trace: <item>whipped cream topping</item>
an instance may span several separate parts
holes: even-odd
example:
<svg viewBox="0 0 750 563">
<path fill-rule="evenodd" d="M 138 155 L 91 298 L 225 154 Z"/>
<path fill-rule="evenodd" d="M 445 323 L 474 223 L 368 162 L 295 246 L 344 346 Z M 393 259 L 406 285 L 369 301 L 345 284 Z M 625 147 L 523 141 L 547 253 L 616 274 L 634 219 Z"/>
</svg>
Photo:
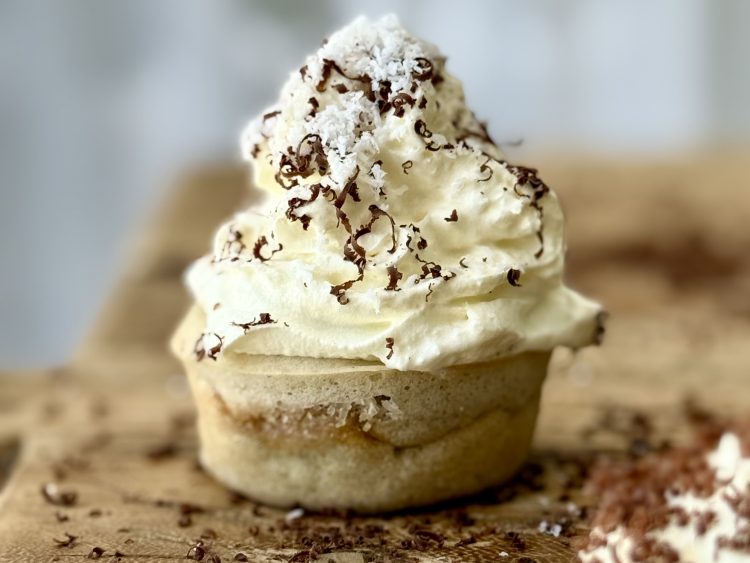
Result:
<svg viewBox="0 0 750 563">
<path fill-rule="evenodd" d="M 673 488 L 664 492 L 663 501 L 671 517 L 664 525 L 636 533 L 623 524 L 608 531 L 600 527 L 594 528 L 590 535 L 589 548 L 578 553 L 583 562 L 620 563 L 650 560 L 662 560 L 688 562 L 718 562 L 723 563 L 750 562 L 750 456 L 743 454 L 743 445 L 736 434 L 727 431 L 721 438 L 716 448 L 704 456 L 709 472 L 705 473 L 698 463 L 689 464 L 696 471 L 693 476 L 682 474 L 675 475 Z M 710 479 L 694 478 L 701 473 Z"/>
<path fill-rule="evenodd" d="M 232 217 L 216 234 L 212 253 L 196 262 L 188 272 L 188 285 L 206 316 L 206 328 L 196 344 L 196 355 L 211 358 L 225 352 L 374 360 L 396 369 L 432 370 L 453 365 L 487 361 L 530 350 L 549 350 L 558 345 L 578 347 L 592 343 L 601 332 L 601 307 L 562 285 L 564 250 L 563 218 L 559 201 L 532 169 L 510 164 L 465 103 L 461 83 L 445 70 L 445 58 L 431 45 L 412 36 L 391 16 L 373 22 L 362 17 L 335 34 L 288 79 L 277 104 L 251 123 L 242 135 L 242 154 L 253 164 L 254 184 L 263 193 L 257 205 Z"/>
</svg>

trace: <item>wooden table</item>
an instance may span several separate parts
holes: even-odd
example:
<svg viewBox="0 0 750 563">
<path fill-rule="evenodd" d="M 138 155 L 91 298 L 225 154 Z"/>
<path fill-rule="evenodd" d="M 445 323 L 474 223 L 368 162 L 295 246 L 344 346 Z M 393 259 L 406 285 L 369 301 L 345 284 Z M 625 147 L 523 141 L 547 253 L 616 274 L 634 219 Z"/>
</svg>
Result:
<svg viewBox="0 0 750 563">
<path fill-rule="evenodd" d="M 725 414 L 749 409 L 750 398 L 750 158 L 739 152 L 648 163 L 567 158 L 541 159 L 543 177 L 560 192 L 569 220 L 569 276 L 571 284 L 604 302 L 612 314 L 604 347 L 573 353 L 557 350 L 546 387 L 532 458 L 518 479 L 507 487 L 459 503 L 379 518 L 308 514 L 294 520 L 283 511 L 258 506 L 225 490 L 197 468 L 191 401 L 179 367 L 166 351 L 166 339 L 188 302 L 179 278 L 187 263 L 207 249 L 212 231 L 242 201 L 246 183 L 243 171 L 229 166 L 203 170 L 183 178 L 142 236 L 116 290 L 71 364 L 54 372 L 0 376 L 0 561 L 67 561 L 99 556 L 104 561 L 160 561 L 202 557 L 204 561 L 231 561 L 241 552 L 251 561 L 308 560 L 310 541 L 340 547 L 319 557 L 321 561 L 575 561 L 574 536 L 587 531 L 580 510 L 594 502 L 580 491 L 587 464 L 600 455 L 623 455 L 635 435 L 648 433 L 637 413 L 644 413 L 653 429 L 646 439 L 684 440 L 687 434 L 682 411 L 686 395 Z M 558 522 L 564 530 L 559 537 L 549 533 Z"/>
</svg>

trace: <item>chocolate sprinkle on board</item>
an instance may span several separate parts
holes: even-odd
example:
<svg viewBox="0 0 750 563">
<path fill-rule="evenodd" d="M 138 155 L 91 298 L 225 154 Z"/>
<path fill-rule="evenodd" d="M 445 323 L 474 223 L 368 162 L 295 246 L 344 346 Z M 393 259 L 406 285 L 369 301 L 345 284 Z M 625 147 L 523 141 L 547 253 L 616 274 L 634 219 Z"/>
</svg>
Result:
<svg viewBox="0 0 750 563">
<path fill-rule="evenodd" d="M 394 338 L 390 337 L 385 338 L 386 345 L 386 349 L 388 349 L 389 353 L 387 354 L 386 359 L 390 359 L 392 357 L 394 350 L 394 342 L 395 344 Z"/>
<path fill-rule="evenodd" d="M 177 452 L 177 448 L 175 444 L 171 442 L 167 442 L 156 446 L 150 449 L 146 452 L 146 457 L 154 461 L 158 461 L 164 459 L 175 456 Z"/>
<path fill-rule="evenodd" d="M 458 221 L 458 217 L 457 210 L 455 209 L 454 208 L 449 217 L 443 219 L 447 222 L 456 222 Z"/>
<path fill-rule="evenodd" d="M 248 556 L 241 552 L 234 555 L 233 561 L 244 562 L 245 562 L 249 561 Z"/>
<path fill-rule="evenodd" d="M 76 504 L 78 496 L 76 492 L 71 490 L 62 490 L 54 483 L 46 483 L 41 488 L 41 494 L 48 503 L 58 506 L 72 506 Z"/>
<path fill-rule="evenodd" d="M 192 546 L 190 548 L 186 555 L 186 559 L 198 561 L 202 561 L 206 554 L 205 546 L 204 542 L 199 540 Z"/>
<path fill-rule="evenodd" d="M 102 556 L 105 552 L 105 550 L 100 547 L 94 547 L 87 556 L 88 559 L 98 559 L 102 557 Z"/>
<path fill-rule="evenodd" d="M 72 547 L 75 543 L 78 537 L 66 532 L 64 532 L 65 538 L 64 540 L 53 538 L 53 541 L 56 543 L 57 547 L 63 548 L 66 547 Z"/>
</svg>

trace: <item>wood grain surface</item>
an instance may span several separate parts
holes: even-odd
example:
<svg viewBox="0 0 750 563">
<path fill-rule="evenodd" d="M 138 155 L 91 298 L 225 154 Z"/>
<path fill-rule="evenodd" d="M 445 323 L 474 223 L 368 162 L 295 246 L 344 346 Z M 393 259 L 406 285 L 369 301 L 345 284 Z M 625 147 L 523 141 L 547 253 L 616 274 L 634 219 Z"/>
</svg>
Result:
<svg viewBox="0 0 750 563">
<path fill-rule="evenodd" d="M 192 404 L 179 366 L 166 352 L 166 340 L 188 302 L 179 277 L 190 260 L 207 250 L 213 230 L 246 196 L 244 171 L 229 166 L 197 171 L 179 180 L 169 199 L 142 232 L 114 293 L 70 365 L 48 373 L 0 375 L 0 561 L 65 561 L 96 558 L 106 561 L 238 560 L 261 561 L 502 561 L 575 561 L 575 536 L 586 533 L 585 508 L 596 502 L 581 490 L 587 466 L 601 456 L 627 456 L 627 450 L 663 440 L 683 441 L 687 433 L 683 412 L 686 396 L 725 414 L 747 412 L 750 402 L 750 169 L 748 153 L 726 153 L 655 162 L 578 159 L 540 159 L 542 175 L 560 194 L 568 217 L 569 283 L 604 302 L 611 314 L 605 345 L 574 354 L 561 349 L 554 354 L 531 460 L 512 484 L 451 505 L 379 517 L 287 513 L 237 497 L 210 479 L 197 466 Z"/>
</svg>

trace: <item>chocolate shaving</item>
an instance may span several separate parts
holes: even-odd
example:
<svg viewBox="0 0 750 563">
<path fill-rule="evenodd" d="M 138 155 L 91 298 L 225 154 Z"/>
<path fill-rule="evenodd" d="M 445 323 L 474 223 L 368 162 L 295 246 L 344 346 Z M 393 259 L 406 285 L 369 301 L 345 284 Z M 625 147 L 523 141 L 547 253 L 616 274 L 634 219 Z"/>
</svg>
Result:
<svg viewBox="0 0 750 563">
<path fill-rule="evenodd" d="M 458 217 L 457 210 L 455 209 L 454 208 L 449 217 L 443 219 L 447 222 L 456 222 L 458 221 Z"/>
<path fill-rule="evenodd" d="M 217 356 L 223 346 L 223 337 L 222 337 L 215 333 L 203 333 L 196 341 L 193 351 L 196 357 L 197 361 L 200 361 L 207 357 L 215 361 L 217 360 Z M 209 335 L 212 335 L 217 338 L 219 342 L 206 351 L 204 343 L 204 338 Z"/>
<path fill-rule="evenodd" d="M 349 301 L 345 294 L 345 292 L 353 286 L 353 284 L 363 279 L 363 274 L 360 274 L 357 278 L 335 285 L 331 286 L 330 294 L 335 296 L 340 304 L 344 305 L 348 303 Z"/>
<path fill-rule="evenodd" d="M 260 313 L 259 318 L 246 323 L 240 323 L 232 322 L 233 325 L 242 328 L 246 334 L 251 328 L 264 325 L 277 323 L 277 321 L 273 319 L 269 313 Z"/>
<path fill-rule="evenodd" d="M 337 83 L 337 84 L 332 85 L 332 89 L 333 89 L 340 94 L 348 93 L 349 89 L 345 85 L 341 83 Z"/>
<path fill-rule="evenodd" d="M 466 257 L 462 257 L 459 261 L 459 265 L 463 268 L 468 268 L 468 267 L 465 263 Z"/>
<path fill-rule="evenodd" d="M 521 285 L 519 282 L 521 274 L 521 270 L 510 268 L 507 273 L 506 277 L 509 284 L 515 287 L 520 287 Z"/>
<path fill-rule="evenodd" d="M 328 172 L 329 166 L 320 136 L 313 133 L 304 136 L 299 142 L 296 148 L 288 147 L 286 152 L 281 155 L 279 162 L 279 168 L 274 177 L 279 185 L 287 190 L 299 185 L 299 178 L 304 179 L 316 172 L 315 168 L 310 165 L 314 164 L 317 166 L 317 172 L 322 176 Z"/>
<path fill-rule="evenodd" d="M 302 79 L 305 79 L 307 75 L 308 67 L 307 65 L 303 65 L 299 70 Z"/>
<path fill-rule="evenodd" d="M 494 172 L 493 168 L 488 165 L 494 159 L 488 156 L 484 163 L 480 167 L 480 173 L 486 173 L 487 176 L 478 180 L 478 182 L 484 182 L 489 181 L 492 177 Z"/>
<path fill-rule="evenodd" d="M 234 555 L 233 561 L 244 562 L 245 562 L 249 561 L 248 556 L 241 552 Z"/>
<path fill-rule="evenodd" d="M 285 213 L 286 216 L 291 222 L 298 221 L 302 222 L 303 230 L 307 230 L 309 226 L 311 218 L 307 214 L 297 215 L 296 210 L 316 200 L 321 192 L 321 184 L 315 184 L 310 187 L 310 197 L 306 199 L 298 197 L 293 197 L 288 200 L 288 207 Z"/>
<path fill-rule="evenodd" d="M 262 119 L 264 122 L 270 119 L 279 115 L 280 115 L 281 111 L 279 110 L 275 110 L 270 112 L 263 114 Z"/>
<path fill-rule="evenodd" d="M 253 250 L 253 256 L 262 262 L 266 262 L 272 258 L 274 254 L 283 250 L 283 245 L 279 243 L 278 247 L 270 253 L 269 257 L 264 257 L 261 253 L 261 249 L 268 244 L 268 239 L 264 236 L 260 236 L 254 245 Z"/>
<path fill-rule="evenodd" d="M 53 541 L 58 545 L 56 546 L 62 548 L 65 547 L 72 547 L 75 543 L 78 537 L 66 532 L 64 532 L 65 538 L 64 540 L 53 538 Z"/>
<path fill-rule="evenodd" d="M 388 291 L 400 291 L 397 285 L 400 280 L 402 279 L 403 275 L 397 268 L 396 266 L 388 266 L 387 271 L 389 278 L 389 282 L 385 290 Z"/>
<path fill-rule="evenodd" d="M 348 76 L 335 61 L 328 59 L 323 59 L 321 73 L 321 78 L 316 87 L 317 92 L 324 92 L 331 75 L 334 70 L 341 76 L 350 80 L 368 85 L 371 83 L 370 77 L 366 75 L 354 76 Z"/>
<path fill-rule="evenodd" d="M 401 164 L 402 170 L 405 175 L 408 175 L 408 170 L 412 168 L 414 163 L 410 160 L 405 161 Z"/>
<path fill-rule="evenodd" d="M 428 286 L 428 291 L 425 295 L 425 300 L 426 304 L 429 300 L 429 298 L 433 293 L 433 283 L 429 283 Z"/>
<path fill-rule="evenodd" d="M 405 105 L 413 108 L 415 104 L 415 100 L 408 94 L 401 92 L 395 96 L 391 101 L 394 111 L 394 115 L 397 117 L 403 117 L 405 113 Z"/>
<path fill-rule="evenodd" d="M 391 215 L 384 211 L 376 205 L 372 204 L 368 208 L 371 214 L 371 220 L 365 225 L 361 226 L 359 230 L 354 235 L 354 239 L 355 241 L 366 234 L 370 233 L 373 225 L 380 217 L 384 216 L 388 218 L 391 224 L 391 230 L 392 246 L 387 252 L 393 254 L 396 250 L 397 246 L 396 229 L 395 222 L 391 216 Z"/>
<path fill-rule="evenodd" d="M 434 67 L 433 63 L 429 59 L 422 57 L 418 57 L 414 59 L 418 64 L 412 72 L 412 77 L 417 80 L 424 81 L 433 79 L 434 73 Z"/>
<path fill-rule="evenodd" d="M 393 351 L 394 343 L 394 338 L 388 336 L 385 340 L 386 344 L 385 346 L 388 351 L 389 349 L 388 355 L 387 353 L 386 359 L 390 359 L 392 357 L 394 350 Z"/>
<path fill-rule="evenodd" d="M 105 550 L 99 547 L 94 547 L 89 553 L 87 556 L 88 559 L 99 559 L 105 552 Z"/>
<path fill-rule="evenodd" d="M 228 225 L 228 234 L 220 255 L 219 260 L 224 260 L 230 258 L 237 261 L 237 257 L 246 250 L 246 246 L 243 240 L 243 233 L 238 230 L 234 225 Z"/>
<path fill-rule="evenodd" d="M 308 115 L 308 116 L 313 117 L 317 114 L 317 110 L 319 109 L 319 101 L 313 96 L 308 99 L 308 103 L 310 104 L 312 109 L 311 110 Z"/>
<path fill-rule="evenodd" d="M 78 497 L 77 492 L 70 490 L 62 490 L 54 483 L 46 483 L 41 488 L 41 493 L 46 501 L 51 504 L 58 506 L 71 506 L 75 505 Z"/>
</svg>

